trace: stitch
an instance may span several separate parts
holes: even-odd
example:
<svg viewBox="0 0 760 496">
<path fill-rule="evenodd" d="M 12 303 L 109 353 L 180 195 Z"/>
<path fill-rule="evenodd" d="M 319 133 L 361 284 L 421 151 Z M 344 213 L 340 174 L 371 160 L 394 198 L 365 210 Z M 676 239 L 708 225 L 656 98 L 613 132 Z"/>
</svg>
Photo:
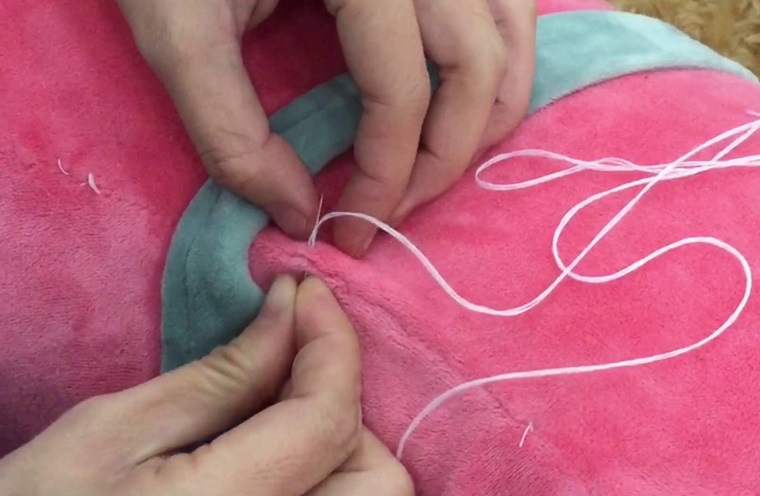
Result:
<svg viewBox="0 0 760 496">
<path fill-rule="evenodd" d="M 572 271 L 586 256 L 659 181 L 683 178 L 709 171 L 738 167 L 752 167 L 760 165 L 760 155 L 747 156 L 724 160 L 726 156 L 744 142 L 760 128 L 760 119 L 723 133 L 711 139 L 669 164 L 660 164 L 644 167 L 619 158 L 607 158 L 591 161 L 582 161 L 544 150 L 523 150 L 497 155 L 476 169 L 475 177 L 482 188 L 497 191 L 523 188 L 540 184 L 588 169 L 609 172 L 626 171 L 659 172 L 652 177 L 629 182 L 593 195 L 570 209 L 556 228 L 552 244 L 552 251 L 558 267 L 562 272 L 544 291 L 527 303 L 513 308 L 497 309 L 474 303 L 461 296 L 442 276 L 426 256 L 405 236 L 390 226 L 369 215 L 353 212 L 333 212 L 322 217 L 315 226 L 309 239 L 309 245 L 313 246 L 320 227 L 329 220 L 341 217 L 353 217 L 369 222 L 393 237 L 415 256 L 443 290 L 459 305 L 470 311 L 492 316 L 511 317 L 525 313 L 539 304 L 567 277 L 590 284 L 598 284 L 614 281 L 642 267 L 663 254 L 689 244 L 708 244 L 722 249 L 735 257 L 740 262 L 746 278 L 745 293 L 736 309 L 719 328 L 698 342 L 673 350 L 649 356 L 608 363 L 506 373 L 472 380 L 456 386 L 434 398 L 412 421 L 401 439 L 396 456 L 401 459 L 408 439 L 427 416 L 449 399 L 467 390 L 497 382 L 589 373 L 646 365 L 674 358 L 696 350 L 717 338 L 737 320 L 749 300 L 752 286 L 751 269 L 745 257 L 731 245 L 712 237 L 690 237 L 670 244 L 655 251 L 627 267 L 609 275 L 592 277 L 577 274 Z M 565 265 L 558 253 L 558 242 L 564 228 L 581 209 L 609 195 L 642 185 L 642 190 L 619 211 L 569 265 Z M 554 173 L 521 183 L 502 185 L 480 180 L 480 174 L 492 166 L 513 158 L 523 156 L 542 157 L 565 161 L 574 165 L 564 173 Z M 736 135 L 740 135 L 715 155 L 711 161 L 688 160 L 693 156 Z"/>
<path fill-rule="evenodd" d="M 210 180 L 203 186 L 186 211 L 173 237 L 162 283 L 162 371 L 168 371 L 200 357 L 232 339 L 255 317 L 263 299 L 263 292 L 252 279 L 246 262 L 251 244 L 269 220 L 264 211 L 226 192 L 218 192 L 219 186 Z M 746 69 L 722 57 L 668 25 L 656 20 L 627 13 L 586 11 L 548 15 L 538 19 L 536 73 L 528 116 L 533 114 L 555 101 L 589 86 L 625 75 L 658 69 L 691 68 L 725 71 L 752 81 L 757 81 Z M 349 75 L 343 74 L 300 97 L 270 118 L 271 129 L 293 146 L 303 143 L 308 149 L 296 150 L 311 175 L 316 174 L 333 159 L 349 149 L 354 141 L 361 117 L 361 101 L 358 90 Z M 431 63 L 428 67 L 433 90 L 437 88 L 438 73 Z M 600 39 L 614 56 L 599 53 Z M 577 32 L 594 33 L 578 43 Z M 577 60 L 585 60 L 584 71 L 577 71 Z M 223 279 L 225 284 L 212 284 Z"/>
</svg>

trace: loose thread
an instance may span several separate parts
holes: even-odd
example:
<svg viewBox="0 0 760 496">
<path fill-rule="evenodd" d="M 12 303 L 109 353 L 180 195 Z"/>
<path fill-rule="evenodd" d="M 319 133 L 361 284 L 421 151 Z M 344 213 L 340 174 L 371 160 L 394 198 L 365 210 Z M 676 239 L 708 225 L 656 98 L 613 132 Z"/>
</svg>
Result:
<svg viewBox="0 0 760 496">
<path fill-rule="evenodd" d="M 530 432 L 533 430 L 533 424 L 534 423 L 530 422 L 524 431 L 519 444 L 519 448 L 523 448 L 528 434 Z"/>
<path fill-rule="evenodd" d="M 96 186 L 94 175 L 91 173 L 89 173 L 87 183 L 92 190 L 98 195 L 101 195 L 101 192 L 97 185 Z"/>
<path fill-rule="evenodd" d="M 540 303 L 566 278 L 591 284 L 602 284 L 622 278 L 668 252 L 689 244 L 703 244 L 715 246 L 731 254 L 739 261 L 746 278 L 745 292 L 736 308 L 719 328 L 698 342 L 670 351 L 649 356 L 608 363 L 513 372 L 475 379 L 458 385 L 444 392 L 429 402 L 411 422 L 399 442 L 396 457 L 401 460 L 408 440 L 425 418 L 449 399 L 470 389 L 497 382 L 582 374 L 646 365 L 674 358 L 696 350 L 717 338 L 736 321 L 746 306 L 752 290 L 751 268 L 745 257 L 732 246 L 714 237 L 689 237 L 656 250 L 638 261 L 612 274 L 600 276 L 585 276 L 572 271 L 587 255 L 658 182 L 689 177 L 709 171 L 735 167 L 752 167 L 760 165 L 760 155 L 723 159 L 760 129 L 760 119 L 725 132 L 700 145 L 671 163 L 642 166 L 620 158 L 606 158 L 590 161 L 576 159 L 552 152 L 538 149 L 523 150 L 496 155 L 477 168 L 475 175 L 476 183 L 482 188 L 493 191 L 509 191 L 531 187 L 587 170 L 603 172 L 641 172 L 653 176 L 629 182 L 593 195 L 574 206 L 564 216 L 555 231 L 552 243 L 552 252 L 556 263 L 561 272 L 554 282 L 531 301 L 513 308 L 497 309 L 474 303 L 461 296 L 442 276 L 426 256 L 405 236 L 390 226 L 369 215 L 355 212 L 333 212 L 319 218 L 310 237 L 310 244 L 315 243 L 318 230 L 325 222 L 340 217 L 352 217 L 369 222 L 395 239 L 414 255 L 446 294 L 462 307 L 480 314 L 505 317 L 521 315 Z M 559 255 L 558 245 L 560 236 L 571 219 L 584 208 L 603 198 L 639 186 L 643 186 L 640 192 L 617 213 L 571 263 L 566 265 Z M 482 179 L 481 174 L 492 166 L 519 157 L 545 158 L 570 163 L 572 167 L 527 181 L 509 184 L 494 183 Z M 737 137 L 708 161 L 692 159 L 699 153 L 737 135 Z M 532 422 L 526 429 L 520 444 L 522 448 L 528 432 L 532 429 Z M 751 115 L 760 117 L 757 113 L 747 112 Z"/>
<path fill-rule="evenodd" d="M 87 181 L 80 184 L 81 187 L 86 185 L 90 187 L 96 194 L 101 195 L 101 191 L 98 187 L 95 181 L 94 175 L 88 172 Z M 62 162 L 60 158 L 58 158 L 56 163 L 58 168 L 60 172 L 67 176 L 71 177 L 71 173 L 64 169 Z"/>
<path fill-rule="evenodd" d="M 59 159 L 61 158 L 57 159 L 57 166 L 60 171 L 65 175 L 67 176 L 71 176 L 71 175 L 68 171 L 64 169 L 61 159 Z"/>
<path fill-rule="evenodd" d="M 316 217 L 314 221 L 314 226 L 308 239 L 308 248 L 314 248 L 317 241 L 318 227 L 322 212 L 324 199 L 324 195 L 322 195 L 319 202 L 318 209 Z M 308 274 L 305 270 L 300 273 L 300 281 L 304 280 Z"/>
</svg>

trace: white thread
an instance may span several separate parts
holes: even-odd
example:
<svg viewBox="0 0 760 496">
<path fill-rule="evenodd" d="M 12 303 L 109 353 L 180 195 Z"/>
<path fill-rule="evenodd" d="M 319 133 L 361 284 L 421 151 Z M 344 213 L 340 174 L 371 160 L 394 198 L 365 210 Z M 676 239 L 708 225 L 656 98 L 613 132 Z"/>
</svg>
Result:
<svg viewBox="0 0 760 496">
<path fill-rule="evenodd" d="M 100 189 L 96 185 L 94 176 L 91 172 L 88 175 L 88 180 L 87 182 L 89 186 L 96 194 L 101 195 L 101 193 Z"/>
<path fill-rule="evenodd" d="M 528 433 L 533 430 L 533 424 L 531 421 L 526 428 L 522 436 L 519 444 L 519 448 L 523 448 L 524 445 L 527 437 Z"/>
<path fill-rule="evenodd" d="M 71 176 L 71 174 L 63 168 L 62 163 L 60 158 L 58 159 L 57 160 L 57 166 L 62 173 L 67 176 Z"/>
<path fill-rule="evenodd" d="M 515 316 L 528 311 L 542 301 L 568 276 L 576 281 L 598 284 L 616 280 L 640 268 L 665 253 L 689 244 L 707 244 L 726 250 L 740 262 L 746 278 L 745 292 L 736 309 L 719 328 L 698 342 L 670 351 L 650 356 L 609 363 L 514 372 L 471 380 L 452 388 L 436 397 L 412 420 L 400 441 L 396 455 L 398 459 L 402 458 L 407 441 L 425 418 L 450 398 L 470 389 L 496 382 L 588 373 L 645 365 L 677 357 L 695 350 L 714 340 L 735 322 L 747 304 L 752 289 L 751 269 L 745 257 L 731 245 L 712 237 L 689 237 L 661 248 L 625 268 L 606 276 L 583 276 L 572 271 L 599 241 L 613 228 L 654 185 L 661 181 L 684 178 L 712 170 L 734 167 L 748 167 L 760 165 L 760 155 L 742 157 L 724 160 L 723 158 L 760 129 L 760 119 L 727 131 L 708 141 L 671 163 L 641 166 L 619 158 L 607 158 L 591 161 L 578 160 L 559 154 L 542 150 L 524 150 L 497 155 L 480 166 L 475 173 L 476 184 L 493 191 L 508 191 L 537 185 L 586 170 L 606 172 L 644 172 L 655 176 L 630 182 L 593 195 L 570 209 L 560 222 L 553 237 L 552 250 L 555 261 L 562 272 L 550 286 L 531 301 L 517 307 L 500 310 L 473 303 L 458 294 L 443 278 L 426 256 L 405 236 L 386 224 L 368 215 L 354 212 L 332 212 L 319 219 L 310 237 L 310 244 L 315 243 L 318 229 L 326 222 L 337 217 L 352 217 L 365 220 L 396 239 L 414 255 L 448 295 L 464 308 L 479 313 L 496 316 Z M 621 192 L 637 186 L 645 187 L 608 222 L 591 242 L 569 265 L 565 265 L 558 253 L 559 237 L 567 224 L 583 208 L 609 195 Z M 566 161 L 574 167 L 531 180 L 513 184 L 497 184 L 480 179 L 481 173 L 494 165 L 518 157 L 535 157 Z M 720 151 L 709 161 L 689 160 L 694 156 L 727 139 L 738 135 L 736 139 Z M 747 111 L 751 115 L 760 115 Z"/>
<path fill-rule="evenodd" d="M 82 186 L 88 185 L 96 194 L 101 195 L 101 191 L 98 187 L 95 181 L 94 175 L 92 173 L 88 173 L 87 182 L 79 184 Z M 71 176 L 71 173 L 64 169 L 60 157 L 57 161 L 57 167 L 63 174 L 67 176 Z"/>
</svg>

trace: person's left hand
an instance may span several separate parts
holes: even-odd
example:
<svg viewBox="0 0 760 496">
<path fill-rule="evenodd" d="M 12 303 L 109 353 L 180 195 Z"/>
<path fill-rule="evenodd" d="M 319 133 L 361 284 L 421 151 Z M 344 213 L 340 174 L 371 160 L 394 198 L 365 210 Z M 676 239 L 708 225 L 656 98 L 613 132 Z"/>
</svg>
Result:
<svg viewBox="0 0 760 496">
<path fill-rule="evenodd" d="M 513 130 L 528 112 L 534 73 L 537 14 L 536 0 L 322 0 L 334 17 L 347 66 L 360 92 L 363 110 L 354 146 L 357 167 L 342 192 L 336 209 L 366 214 L 397 226 L 415 209 L 431 201 L 453 186 L 475 159 Z M 245 33 L 256 28 L 274 11 L 280 0 L 118 0 L 142 54 L 165 85 L 211 177 L 222 186 L 265 210 L 283 231 L 296 238 L 308 237 L 318 208 L 319 195 L 295 150 L 272 131 L 243 61 L 240 42 Z M 363 257 L 378 229 L 362 219 L 347 217 L 335 221 L 333 232 L 334 246 L 353 256 Z M 425 57 L 438 65 L 441 85 L 432 97 Z"/>
<path fill-rule="evenodd" d="M 362 425 L 360 402 L 361 379 L 358 341 L 351 325 L 326 286 L 312 277 L 297 286 L 294 280 L 283 277 L 274 283 L 259 318 L 235 341 L 199 361 L 129 390 L 88 400 L 75 407 L 34 440 L 0 461 L 0 493 L 4 496 L 350 496 L 413 496 L 414 490 L 408 474 L 387 449 Z"/>
</svg>

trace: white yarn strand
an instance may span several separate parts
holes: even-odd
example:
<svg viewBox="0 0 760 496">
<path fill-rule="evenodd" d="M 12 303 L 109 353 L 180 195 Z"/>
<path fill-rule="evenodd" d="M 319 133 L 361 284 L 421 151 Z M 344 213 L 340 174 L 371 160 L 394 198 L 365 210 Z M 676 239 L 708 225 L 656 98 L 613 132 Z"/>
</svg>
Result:
<svg viewBox="0 0 760 496">
<path fill-rule="evenodd" d="M 671 163 L 643 166 L 618 158 L 606 158 L 590 161 L 576 159 L 552 152 L 536 149 L 523 150 L 496 155 L 477 168 L 474 178 L 480 187 L 493 191 L 511 191 L 535 186 L 585 171 L 612 172 L 642 172 L 651 176 L 626 183 L 593 195 L 571 208 L 558 224 L 553 237 L 552 250 L 555 261 L 561 273 L 548 287 L 531 301 L 513 308 L 497 309 L 474 303 L 459 295 L 442 276 L 426 256 L 405 236 L 385 223 L 365 214 L 353 212 L 332 212 L 319 219 L 312 232 L 309 242 L 313 247 L 319 228 L 326 222 L 337 217 L 353 217 L 369 222 L 395 239 L 414 255 L 442 289 L 460 306 L 480 314 L 505 317 L 516 316 L 528 311 L 540 303 L 567 277 L 577 281 L 592 284 L 602 284 L 622 278 L 668 252 L 687 245 L 700 244 L 712 245 L 729 253 L 739 261 L 746 278 L 745 291 L 737 307 L 720 327 L 698 342 L 670 351 L 649 356 L 608 363 L 513 372 L 475 379 L 452 388 L 436 397 L 412 420 L 400 441 L 396 455 L 401 460 L 408 440 L 426 417 L 449 399 L 470 389 L 497 382 L 582 374 L 646 365 L 684 355 L 705 345 L 717 338 L 736 321 L 746 306 L 752 290 L 751 268 L 745 257 L 734 247 L 714 237 L 689 237 L 670 244 L 655 251 L 615 273 L 601 276 L 585 276 L 572 271 L 586 256 L 630 211 L 658 182 L 685 178 L 709 171 L 735 167 L 751 167 L 760 165 L 760 155 L 723 159 L 760 129 L 759 119 L 725 132 L 695 148 Z M 561 258 L 558 247 L 561 234 L 573 217 L 584 208 L 603 198 L 639 186 L 643 186 L 640 192 L 619 211 L 568 266 Z M 479 176 L 494 165 L 519 157 L 545 158 L 570 163 L 571 167 L 530 180 L 511 184 L 502 184 L 486 181 Z M 711 161 L 691 160 L 693 156 L 733 137 L 737 137 L 716 154 Z M 760 113 L 747 113 L 760 118 Z"/>
<path fill-rule="evenodd" d="M 530 422 L 524 431 L 518 446 L 520 447 L 518 448 L 523 448 L 527 437 L 529 432 L 533 431 L 533 424 L 534 423 Z"/>
<path fill-rule="evenodd" d="M 95 181 L 94 174 L 90 173 L 89 172 L 87 180 L 87 184 L 97 195 L 101 195 L 101 191 L 98 187 Z"/>
<path fill-rule="evenodd" d="M 71 176 L 71 175 L 68 171 L 64 169 L 61 159 L 57 159 L 57 166 L 61 173 L 67 176 Z"/>
</svg>

